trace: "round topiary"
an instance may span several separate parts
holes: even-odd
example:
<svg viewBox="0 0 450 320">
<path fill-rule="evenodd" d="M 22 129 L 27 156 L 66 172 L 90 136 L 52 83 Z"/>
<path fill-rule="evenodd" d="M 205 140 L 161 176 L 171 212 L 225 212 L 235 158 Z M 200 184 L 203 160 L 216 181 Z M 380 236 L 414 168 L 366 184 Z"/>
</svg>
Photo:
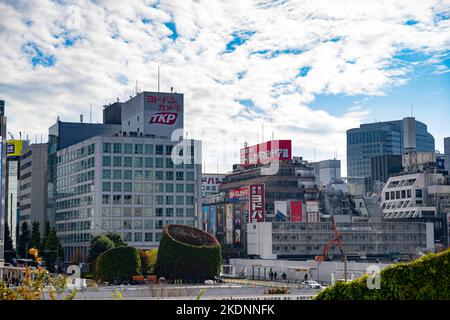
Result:
<svg viewBox="0 0 450 320">
<path fill-rule="evenodd" d="M 164 227 L 162 237 L 158 251 L 155 272 L 160 277 L 164 277 L 170 279 L 181 279 L 185 281 L 202 281 L 213 278 L 219 275 L 221 268 L 221 248 L 219 243 L 215 237 L 199 229 L 183 225 L 168 225 Z"/>
<path fill-rule="evenodd" d="M 141 268 L 141 261 L 138 249 L 131 247 L 117 247 L 109 250 L 99 255 L 96 264 L 96 276 L 103 281 L 126 280 L 131 280 L 132 276 L 140 274 Z"/>
</svg>

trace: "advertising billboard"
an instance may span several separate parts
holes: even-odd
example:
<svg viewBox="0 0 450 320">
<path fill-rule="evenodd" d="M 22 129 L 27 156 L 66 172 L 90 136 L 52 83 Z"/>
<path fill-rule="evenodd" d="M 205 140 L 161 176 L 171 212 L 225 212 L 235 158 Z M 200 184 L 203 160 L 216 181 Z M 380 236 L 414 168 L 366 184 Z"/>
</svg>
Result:
<svg viewBox="0 0 450 320">
<path fill-rule="evenodd" d="M 261 164 L 263 165 L 271 163 L 273 161 L 287 161 L 292 159 L 292 151 L 291 140 L 273 140 L 249 147 L 242 148 L 240 151 L 240 165 L 244 167 L 252 165 L 257 165 Z"/>
<path fill-rule="evenodd" d="M 7 143 L 7 157 L 20 157 L 23 147 L 23 145 L 24 141 L 20 140 L 8 140 Z"/>
<path fill-rule="evenodd" d="M 216 234 L 216 207 L 214 206 L 210 206 L 209 209 L 210 218 L 209 219 L 209 232 L 212 234 Z"/>
<path fill-rule="evenodd" d="M 147 134 L 154 134 L 160 136 L 165 136 L 170 137 L 172 133 L 175 129 L 182 129 L 184 125 L 183 113 L 184 109 L 183 94 L 171 93 L 145 92 L 144 101 L 144 132 Z"/>
<path fill-rule="evenodd" d="M 226 204 L 225 207 L 225 233 L 224 242 L 227 244 L 232 244 L 233 242 L 233 204 Z"/>
<path fill-rule="evenodd" d="M 306 210 L 309 214 L 309 212 L 315 212 L 313 213 L 319 212 L 319 205 L 318 201 L 306 201 Z"/>
<path fill-rule="evenodd" d="M 302 205 L 302 201 L 298 201 L 292 200 L 290 203 L 290 209 L 291 219 L 290 217 L 291 222 L 302 222 L 303 220 Z"/>
<path fill-rule="evenodd" d="M 228 201 L 232 202 L 236 202 L 248 199 L 248 187 L 239 187 L 241 188 L 237 188 L 229 190 L 227 194 Z"/>
<path fill-rule="evenodd" d="M 204 206 L 203 208 L 202 206 L 202 213 L 201 222 L 202 230 L 207 231 L 208 231 L 208 224 L 209 212 L 209 208 L 208 206 Z"/>
<path fill-rule="evenodd" d="M 234 204 L 234 219 L 233 223 L 234 229 L 234 243 L 233 241 L 234 247 L 240 247 L 242 243 L 242 236 L 241 238 L 242 232 L 242 204 Z"/>
<path fill-rule="evenodd" d="M 218 193 L 219 191 L 219 187 L 223 179 L 224 175 L 222 174 L 202 174 L 202 190 L 203 196 L 210 194 Z"/>
<path fill-rule="evenodd" d="M 250 186 L 249 204 L 250 206 L 250 222 L 264 222 L 264 203 L 265 191 L 264 184 L 255 184 Z"/>
<path fill-rule="evenodd" d="M 275 220 L 276 221 L 287 221 L 287 217 L 288 215 L 287 210 L 288 212 L 287 205 L 287 201 L 274 201 Z"/>
</svg>

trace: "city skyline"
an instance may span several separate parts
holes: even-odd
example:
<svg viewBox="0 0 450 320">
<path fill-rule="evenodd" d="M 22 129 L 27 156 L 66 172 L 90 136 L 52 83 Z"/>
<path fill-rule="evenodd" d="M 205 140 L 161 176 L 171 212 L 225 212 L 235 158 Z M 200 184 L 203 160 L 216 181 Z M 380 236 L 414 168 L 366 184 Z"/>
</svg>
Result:
<svg viewBox="0 0 450 320">
<path fill-rule="evenodd" d="M 264 124 L 264 140 L 270 140 L 273 131 L 275 139 L 293 139 L 293 153 L 309 160 L 333 159 L 335 152 L 342 161 L 342 175 L 346 176 L 346 130 L 368 122 L 397 120 L 410 115 L 412 103 L 413 116 L 427 125 L 436 142 L 436 149 L 443 152 L 443 138 L 450 135 L 442 119 L 450 119 L 450 95 L 447 88 L 450 83 L 450 8 L 442 1 L 401 1 L 394 4 L 382 1 L 362 5 L 351 1 L 338 6 L 326 1 L 303 2 L 289 1 L 235 2 L 197 2 L 133 1 L 126 4 L 59 1 L 26 2 L 22 1 L 0 1 L 0 39 L 4 45 L 0 53 L 0 62 L 4 67 L 0 83 L 0 98 L 6 101 L 8 128 L 17 138 L 20 131 L 34 142 L 35 136 L 47 138 L 48 129 L 59 115 L 62 121 L 78 121 L 81 113 L 87 123 L 92 104 L 92 122 L 101 122 L 102 105 L 128 99 L 137 84 L 139 91 L 156 91 L 158 67 L 160 67 L 161 91 L 169 93 L 171 87 L 185 95 L 185 127 L 189 137 L 203 140 L 204 172 L 227 172 L 239 159 L 239 150 L 246 140 L 250 145 L 261 141 Z"/>
</svg>

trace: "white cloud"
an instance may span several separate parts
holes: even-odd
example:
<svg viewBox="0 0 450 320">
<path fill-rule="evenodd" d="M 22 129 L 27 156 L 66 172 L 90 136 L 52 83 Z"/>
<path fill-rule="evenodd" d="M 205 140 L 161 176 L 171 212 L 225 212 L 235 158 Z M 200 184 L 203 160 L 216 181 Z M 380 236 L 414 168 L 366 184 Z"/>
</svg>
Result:
<svg viewBox="0 0 450 320">
<path fill-rule="evenodd" d="M 441 63 L 450 46 L 450 20 L 435 21 L 436 13 L 449 12 L 449 1 L 290 1 L 266 2 L 202 0 L 194 1 L 60 1 L 5 1 L 0 3 L 0 64 L 2 71 L 0 82 L 0 97 L 6 100 L 9 132 L 23 131 L 31 136 L 45 134 L 59 114 L 63 121 L 77 121 L 79 113 L 88 114 L 91 102 L 94 107 L 94 121 L 101 121 L 101 106 L 118 98 L 122 100 L 131 95 L 136 79 L 142 89 L 155 91 L 157 67 L 161 66 L 161 89 L 167 91 L 172 87 L 185 94 L 185 123 L 189 136 L 204 140 L 204 161 L 209 171 L 215 170 L 217 160 L 221 165 L 219 170 L 229 170 L 238 159 L 239 149 L 245 141 L 251 144 L 261 140 L 261 125 L 264 120 L 265 139 L 270 138 L 273 130 L 275 138 L 293 138 L 296 152 L 312 160 L 312 149 L 316 148 L 323 157 L 332 157 L 336 149 L 345 166 L 345 130 L 356 126 L 367 117 L 368 111 L 363 108 L 352 108 L 340 116 L 332 115 L 333 106 L 325 106 L 325 110 L 316 110 L 308 106 L 318 94 L 381 95 L 390 87 L 400 85 L 407 81 L 412 65 L 394 60 L 395 55 L 403 49 L 417 50 L 432 56 L 426 63 L 436 64 L 436 73 L 449 72 Z M 46 55 L 53 55 L 57 61 L 53 67 L 32 66 L 29 58 L 21 52 L 26 43 L 34 43 Z M 237 31 L 253 32 L 242 46 L 235 46 L 235 51 L 224 53 L 226 45 Z M 261 113 L 249 110 L 238 103 L 237 99 L 251 99 Z M 171 39 L 172 32 L 164 25 L 174 21 L 179 38 Z M 66 36 L 76 37 L 73 46 L 63 46 Z M 302 67 L 311 68 L 305 77 L 297 77 Z M 118 77 L 129 80 L 127 85 L 118 82 Z M 251 54 L 262 50 L 268 50 L 266 54 Z M 240 80 L 236 74 L 240 72 L 246 72 Z M 418 22 L 412 25 L 404 25 L 409 20 Z"/>
</svg>

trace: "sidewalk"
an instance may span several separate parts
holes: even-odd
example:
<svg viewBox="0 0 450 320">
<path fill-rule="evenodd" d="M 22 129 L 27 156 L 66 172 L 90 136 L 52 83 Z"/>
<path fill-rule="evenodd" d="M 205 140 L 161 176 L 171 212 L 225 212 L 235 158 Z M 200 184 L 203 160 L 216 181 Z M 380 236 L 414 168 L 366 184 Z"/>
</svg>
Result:
<svg viewBox="0 0 450 320">
<path fill-rule="evenodd" d="M 222 280 L 226 283 L 234 283 L 250 285 L 262 286 L 271 287 L 280 287 L 299 288 L 304 288 L 302 287 L 304 286 L 299 283 L 292 283 L 281 281 L 260 280 L 244 279 L 233 279 L 227 278 Z"/>
</svg>

